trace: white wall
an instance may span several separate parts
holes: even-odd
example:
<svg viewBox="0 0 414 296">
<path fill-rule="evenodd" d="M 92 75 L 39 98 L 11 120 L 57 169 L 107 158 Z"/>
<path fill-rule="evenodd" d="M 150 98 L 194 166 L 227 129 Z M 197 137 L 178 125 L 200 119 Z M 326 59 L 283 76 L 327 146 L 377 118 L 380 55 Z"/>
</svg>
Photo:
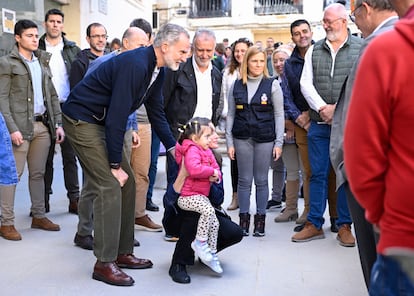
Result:
<svg viewBox="0 0 414 296">
<path fill-rule="evenodd" d="M 109 43 L 115 37 L 120 39 L 132 20 L 136 18 L 143 18 L 152 24 L 152 0 L 80 0 L 80 7 L 81 39 L 81 43 L 80 47 L 83 49 L 89 47 L 85 39 L 87 26 L 91 23 L 96 22 L 103 24 L 107 30 Z M 99 6 L 106 3 L 107 5 L 106 14 L 100 11 Z"/>
</svg>

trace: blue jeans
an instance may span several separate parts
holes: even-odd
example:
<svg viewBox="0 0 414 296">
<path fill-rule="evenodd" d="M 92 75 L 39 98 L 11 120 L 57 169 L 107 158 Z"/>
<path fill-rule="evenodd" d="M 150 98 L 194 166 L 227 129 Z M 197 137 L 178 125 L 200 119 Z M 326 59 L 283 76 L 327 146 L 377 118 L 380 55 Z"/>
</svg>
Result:
<svg viewBox="0 0 414 296">
<path fill-rule="evenodd" d="M 331 168 L 331 164 L 329 154 L 329 146 L 331 130 L 331 126 L 326 124 L 318 124 L 314 121 L 312 121 L 307 137 L 308 137 L 308 148 L 309 160 L 312 174 L 310 180 L 310 211 L 307 218 L 316 228 L 320 229 L 324 223 L 324 213 L 326 208 L 326 204 L 328 196 L 328 179 Z M 337 196 L 337 203 L 338 219 L 337 223 L 339 226 L 343 224 L 351 224 L 351 220 L 347 203 L 344 188 L 339 188 Z"/>
<path fill-rule="evenodd" d="M 0 112 L 0 185 L 16 185 L 18 181 L 18 177 L 17 172 L 12 146 L 10 135 L 2 114 Z"/>
<path fill-rule="evenodd" d="M 393 258 L 388 256 L 378 255 L 375 263 L 372 270 L 371 275 L 371 280 L 369 292 L 369 296 L 405 296 L 414 295 L 414 284 L 401 267 L 397 260 Z"/>
</svg>

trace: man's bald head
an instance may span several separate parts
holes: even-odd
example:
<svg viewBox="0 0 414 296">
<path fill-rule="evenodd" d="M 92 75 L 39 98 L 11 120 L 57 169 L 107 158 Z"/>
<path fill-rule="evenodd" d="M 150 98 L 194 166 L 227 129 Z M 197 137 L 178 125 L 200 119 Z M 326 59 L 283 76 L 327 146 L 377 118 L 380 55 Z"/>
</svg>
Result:
<svg viewBox="0 0 414 296">
<path fill-rule="evenodd" d="M 149 41 L 148 36 L 143 30 L 137 27 L 129 27 L 124 33 L 122 37 L 122 50 L 125 51 L 130 50 L 148 45 Z"/>
</svg>

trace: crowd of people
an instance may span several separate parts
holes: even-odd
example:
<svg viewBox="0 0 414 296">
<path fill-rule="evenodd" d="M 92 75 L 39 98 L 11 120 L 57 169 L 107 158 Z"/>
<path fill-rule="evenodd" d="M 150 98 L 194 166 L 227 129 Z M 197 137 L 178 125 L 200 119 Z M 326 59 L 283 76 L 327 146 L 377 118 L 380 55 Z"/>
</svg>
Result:
<svg viewBox="0 0 414 296">
<path fill-rule="evenodd" d="M 350 16 L 342 3 L 329 4 L 324 10 L 322 22 L 327 37 L 314 42 L 311 24 L 305 19 L 296 20 L 290 24 L 291 43 L 283 44 L 269 37 L 265 47 L 244 37 L 239 38 L 229 45 L 227 38 L 218 44 L 214 30 L 199 28 L 191 41 L 188 31 L 178 25 L 167 23 L 154 35 L 150 24 L 142 18 L 133 20 L 121 39 L 113 40 L 108 53 L 106 28 L 101 23 L 91 23 L 86 30 L 86 39 L 90 47 L 82 50 L 64 35 L 64 15 L 58 8 L 47 11 L 44 22 L 45 34 L 39 38 L 37 24 L 30 20 L 18 20 L 14 29 L 16 44 L 12 52 L 0 58 L 0 179 L 1 237 L 10 240 L 23 240 L 15 226 L 14 203 L 16 186 L 27 162 L 31 204 L 32 228 L 59 232 L 60 226 L 47 218 L 52 193 L 53 166 L 56 144 L 60 144 L 69 213 L 78 215 L 78 227 L 73 240 L 76 246 L 93 251 L 96 258 L 92 278 L 116 286 L 132 286 L 135 280 L 122 269 L 144 269 L 153 267 L 151 260 L 135 257 L 133 248 L 141 243 L 134 238 L 134 225 L 149 231 L 165 232 L 165 240 L 176 242 L 169 273 L 173 281 L 184 284 L 192 282 L 185 266 L 194 264 L 195 255 L 217 274 L 223 273 L 217 253 L 250 235 L 252 187 L 254 182 L 255 202 L 252 234 L 256 237 L 266 236 L 266 211 L 284 206 L 273 222 L 296 222 L 291 242 L 302 243 L 325 238 L 323 227 L 327 201 L 329 205 L 330 228 L 342 247 L 358 247 L 365 283 L 371 295 L 410 295 L 414 293 L 414 249 L 411 225 L 413 200 L 406 196 L 412 182 L 413 145 L 407 136 L 414 109 L 408 98 L 413 92 L 409 77 L 413 44 L 411 40 L 414 9 L 414 0 L 356 0 Z M 167 158 L 167 188 L 164 195 L 162 225 L 155 223 L 146 212 L 160 210 L 152 200 L 160 142 L 165 146 Z M 230 176 L 222 175 L 220 154 L 216 151 L 219 135 L 225 137 L 231 167 Z M 239 221 L 232 221 L 223 208 L 224 194 L 233 196 L 228 211 L 239 210 Z M 348 19 L 356 23 L 364 38 L 351 35 L 348 28 Z M 224 192 L 223 178 L 231 178 L 232 193 Z M 298 199 L 301 195 L 304 200 L 303 212 L 299 216 Z M 269 169 L 273 169 L 272 190 L 269 190 Z M 400 49 L 389 51 L 389 39 Z M 79 183 L 78 162 L 83 170 Z"/>
</svg>

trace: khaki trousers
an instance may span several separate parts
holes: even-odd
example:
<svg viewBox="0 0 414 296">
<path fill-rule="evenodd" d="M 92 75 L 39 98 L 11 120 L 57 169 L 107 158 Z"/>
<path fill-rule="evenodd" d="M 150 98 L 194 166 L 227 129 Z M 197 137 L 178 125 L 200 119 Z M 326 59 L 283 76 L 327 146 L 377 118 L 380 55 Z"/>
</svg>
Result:
<svg viewBox="0 0 414 296">
<path fill-rule="evenodd" d="M 45 215 L 44 192 L 45 188 L 44 183 L 44 177 L 47 158 L 51 140 L 48 128 L 41 122 L 34 122 L 33 124 L 34 128 L 32 140 L 28 141 L 26 140 L 19 146 L 13 145 L 13 150 L 19 181 L 27 161 L 28 167 L 29 190 L 31 201 L 31 211 L 34 218 L 43 218 Z M 2 216 L 1 221 L 2 225 L 14 225 L 14 206 L 16 185 L 11 186 L 0 186 L 0 203 Z"/>
<path fill-rule="evenodd" d="M 147 194 L 149 183 L 149 176 L 148 176 L 151 160 L 151 125 L 139 123 L 138 134 L 140 138 L 141 143 L 138 148 L 133 148 L 131 155 L 131 166 L 133 170 L 135 178 L 136 183 L 135 198 L 135 218 L 139 218 L 145 215 L 146 204 Z"/>
</svg>

